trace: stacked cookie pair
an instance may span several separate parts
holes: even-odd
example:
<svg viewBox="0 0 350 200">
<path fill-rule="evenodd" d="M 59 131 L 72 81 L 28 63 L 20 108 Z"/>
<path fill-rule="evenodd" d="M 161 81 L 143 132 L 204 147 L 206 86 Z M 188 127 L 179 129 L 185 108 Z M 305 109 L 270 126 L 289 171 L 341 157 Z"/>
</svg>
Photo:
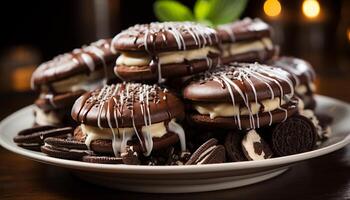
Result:
<svg viewBox="0 0 350 200">
<path fill-rule="evenodd" d="M 112 48 L 121 53 L 116 62 L 115 72 L 117 76 L 126 81 L 151 81 L 158 80 L 158 83 L 162 83 L 165 79 L 169 80 L 189 76 L 215 68 L 221 64 L 226 64 L 232 62 L 264 62 L 272 58 L 277 52 L 276 47 L 271 40 L 271 29 L 267 24 L 259 19 L 255 19 L 245 18 L 244 20 L 218 27 L 216 30 L 203 25 L 189 22 L 178 23 L 174 22 L 154 23 L 133 26 L 117 35 L 112 42 Z"/>
<path fill-rule="evenodd" d="M 276 47 L 271 41 L 271 30 L 267 24 L 257 19 L 248 19 L 219 27 L 216 30 L 203 25 L 190 22 L 175 22 L 153 23 L 133 26 L 114 37 L 112 41 L 104 44 L 103 54 L 98 49 L 99 45 L 92 45 L 81 49 L 66 59 L 66 63 L 78 63 L 89 73 L 98 66 L 105 66 L 105 72 L 127 82 L 104 85 L 97 89 L 91 87 L 87 88 L 89 81 L 76 81 L 77 86 L 70 80 L 68 93 L 84 88 L 84 94 L 74 97 L 75 102 L 70 112 L 73 120 L 79 125 L 73 130 L 57 132 L 57 128 L 50 127 L 23 132 L 14 140 L 20 143 L 26 143 L 22 138 L 35 137 L 38 144 L 44 144 L 40 150 L 51 156 L 55 157 L 101 163 L 161 165 L 204 164 L 234 161 L 263 159 L 308 151 L 313 149 L 317 141 L 325 138 L 325 129 L 311 110 L 305 110 L 301 99 L 312 99 L 314 73 L 310 65 L 298 59 L 276 57 Z M 56 78 L 58 69 L 66 72 L 72 69 L 65 64 L 48 67 L 39 67 L 33 78 L 43 74 L 52 74 Z M 51 90 L 53 83 L 49 82 L 50 90 L 41 90 L 44 95 L 57 95 L 56 90 Z M 110 70 L 110 61 L 115 61 L 114 74 Z M 168 86 L 180 79 L 181 84 Z M 270 65 L 257 64 L 256 61 L 270 63 Z M 97 82 L 105 79 L 98 75 Z M 56 110 L 61 108 L 54 102 Z M 204 136 L 204 140 L 195 139 Z M 66 76 L 57 80 L 64 80 Z M 52 104 L 52 99 L 47 101 Z"/>
<path fill-rule="evenodd" d="M 187 116 L 188 122 L 194 127 L 201 128 L 201 133 L 211 132 L 211 137 L 219 139 L 226 131 L 226 136 L 222 141 L 226 150 L 228 161 L 260 160 L 269 158 L 273 156 L 284 156 L 309 151 L 316 147 L 316 142 L 325 138 L 325 130 L 317 119 L 312 110 L 305 110 L 302 101 L 295 93 L 295 88 L 300 85 L 297 76 L 279 67 L 268 66 L 256 63 L 231 63 L 231 64 L 223 66 L 196 76 L 193 79 L 183 90 L 184 97 L 191 106 Z"/>
<path fill-rule="evenodd" d="M 36 125 L 52 125 L 56 126 L 60 125 L 71 124 L 72 122 L 70 115 L 71 108 L 77 98 L 86 92 L 100 87 L 104 85 L 108 79 L 112 78 L 113 67 L 117 54 L 112 52 L 110 48 L 110 39 L 105 40 L 100 40 L 89 45 L 58 56 L 49 61 L 42 64 L 35 70 L 32 76 L 31 81 L 32 88 L 36 91 L 40 93 L 38 98 L 35 102 L 35 107 L 34 112 Z"/>
</svg>

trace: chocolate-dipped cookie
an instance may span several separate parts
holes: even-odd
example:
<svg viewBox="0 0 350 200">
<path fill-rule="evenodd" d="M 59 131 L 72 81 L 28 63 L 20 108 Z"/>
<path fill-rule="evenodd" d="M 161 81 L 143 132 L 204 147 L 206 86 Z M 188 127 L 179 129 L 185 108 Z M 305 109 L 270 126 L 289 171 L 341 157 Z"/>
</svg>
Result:
<svg viewBox="0 0 350 200">
<path fill-rule="evenodd" d="M 243 18 L 245 19 L 228 24 L 220 25 L 216 29 L 221 40 L 221 62 L 225 64 L 236 61 L 237 62 L 256 62 L 254 61 L 262 62 L 272 58 L 277 52 L 277 48 L 273 43 L 271 39 L 271 27 L 260 19 Z"/>
<path fill-rule="evenodd" d="M 188 118 L 191 123 L 212 128 L 239 129 L 253 129 L 271 125 L 285 120 L 290 116 L 297 112 L 297 100 L 294 96 L 294 89 L 295 83 L 291 74 L 285 70 L 255 63 L 232 63 L 232 64 L 220 67 L 214 70 L 203 73 L 195 77 L 184 89 L 183 93 L 184 97 L 191 104 L 193 111 L 188 114 Z"/>
<path fill-rule="evenodd" d="M 86 136 L 85 143 L 92 151 L 103 153 L 114 153 L 115 157 L 120 157 L 120 153 L 126 152 L 126 146 L 133 146 L 133 149 L 142 153 L 147 156 L 151 154 L 152 150 L 161 149 L 175 144 L 180 140 L 181 150 L 186 151 L 184 131 L 181 126 L 175 121 L 184 119 L 184 106 L 180 99 L 166 89 L 164 89 L 156 85 L 151 85 L 135 83 L 122 83 L 113 85 L 107 85 L 100 89 L 89 92 L 80 97 L 75 103 L 71 112 L 73 119 L 80 123 L 81 132 Z"/>
<path fill-rule="evenodd" d="M 219 50 L 215 47 L 220 43 L 215 30 L 200 24 L 189 22 L 155 22 L 149 24 L 135 25 L 123 31 L 114 37 L 111 47 L 121 53 L 116 62 L 115 72 L 120 79 L 131 81 L 143 81 L 148 80 L 163 82 L 163 78 L 170 78 L 186 76 L 202 72 L 214 67 L 218 64 Z"/>
<path fill-rule="evenodd" d="M 303 101 L 306 109 L 314 109 L 316 105 L 316 102 L 314 98 L 315 86 L 314 82 L 316 78 L 315 72 L 312 66 L 306 61 L 298 58 L 290 57 L 283 56 L 272 60 L 268 62 L 268 64 L 277 67 L 281 68 L 291 73 L 296 82 L 295 91 L 296 95 Z"/>
<path fill-rule="evenodd" d="M 110 46 L 111 39 L 100 40 L 82 48 L 73 50 L 72 52 L 63 54 L 56 57 L 51 60 L 40 65 L 34 72 L 31 79 L 32 88 L 40 93 L 39 97 L 35 102 L 35 123 L 41 125 L 61 125 L 71 118 L 65 114 L 70 112 L 71 107 L 76 99 L 85 92 L 102 86 L 111 76 L 113 73 L 113 67 L 117 54 L 111 51 Z"/>
</svg>

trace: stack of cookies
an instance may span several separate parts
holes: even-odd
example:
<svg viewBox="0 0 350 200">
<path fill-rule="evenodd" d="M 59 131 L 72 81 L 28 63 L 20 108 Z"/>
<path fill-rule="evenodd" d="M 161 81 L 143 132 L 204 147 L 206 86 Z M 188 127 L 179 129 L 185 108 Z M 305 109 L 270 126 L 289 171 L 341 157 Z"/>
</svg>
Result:
<svg viewBox="0 0 350 200">
<path fill-rule="evenodd" d="M 41 126 L 23 131 L 13 140 L 23 147 L 40 147 L 41 151 L 50 156 L 87 162 L 111 164 L 156 165 L 188 165 L 257 160 L 300 153 L 313 150 L 318 144 L 329 136 L 329 119 L 325 117 L 319 119 L 313 110 L 316 105 L 313 95 L 314 89 L 315 74 L 310 64 L 298 58 L 286 57 L 278 57 L 278 47 L 272 42 L 270 26 L 259 19 L 246 19 L 221 26 L 216 29 L 192 22 L 157 22 L 130 27 L 117 35 L 111 40 L 102 40 L 54 59 L 41 65 L 33 75 L 33 86 L 41 93 L 36 103 L 36 124 Z M 56 127 L 73 123 L 72 127 Z M 112 83 L 106 84 L 106 79 L 113 79 Z"/>
</svg>

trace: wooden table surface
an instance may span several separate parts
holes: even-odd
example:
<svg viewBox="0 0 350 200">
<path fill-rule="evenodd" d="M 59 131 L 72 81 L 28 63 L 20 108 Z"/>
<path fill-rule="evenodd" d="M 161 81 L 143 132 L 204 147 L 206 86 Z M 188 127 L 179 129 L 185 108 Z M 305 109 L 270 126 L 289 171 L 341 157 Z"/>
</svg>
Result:
<svg viewBox="0 0 350 200">
<path fill-rule="evenodd" d="M 272 179 L 256 184 L 235 189 L 211 192 L 187 194 L 149 194 L 128 192 L 108 189 L 85 182 L 71 174 L 68 170 L 32 161 L 8 151 L 0 147 L 0 199 L 50 199 L 54 200 L 59 199 L 93 199 L 101 197 L 110 197 L 116 199 L 173 199 L 177 198 L 192 199 L 292 199 L 350 199 L 350 144 L 348 146 L 331 154 L 295 164 L 290 170 L 283 174 Z M 33 101 L 33 95 L 29 94 L 12 94 L 10 95 L 2 95 L 0 99 L 0 105 L 8 105 L 0 111 L 0 119 L 19 108 L 29 104 Z M 349 81 L 346 79 L 346 86 L 339 82 L 333 83 L 333 87 L 322 81 L 319 92 L 325 94 L 343 99 L 350 102 Z"/>
</svg>

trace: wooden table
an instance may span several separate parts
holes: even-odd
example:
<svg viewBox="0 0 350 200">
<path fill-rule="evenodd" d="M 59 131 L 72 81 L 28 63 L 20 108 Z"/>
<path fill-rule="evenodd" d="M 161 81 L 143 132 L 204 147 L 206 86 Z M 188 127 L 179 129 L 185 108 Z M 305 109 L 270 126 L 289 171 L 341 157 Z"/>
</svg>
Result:
<svg viewBox="0 0 350 200">
<path fill-rule="evenodd" d="M 287 172 L 277 177 L 270 180 L 249 186 L 230 190 L 212 192 L 188 194 L 146 194 L 121 191 L 108 189 L 85 182 L 75 177 L 67 170 L 60 168 L 43 164 L 23 158 L 0 147 L 0 199 L 93 199 L 103 197 L 103 198 L 126 199 L 173 199 L 177 198 L 196 199 L 217 199 L 221 198 L 232 199 L 339 199 L 350 199 L 350 146 L 325 156 L 296 164 Z M 22 94 L 20 95 L 8 95 L 0 98 L 0 105 L 8 105 L 1 112 L 0 119 L 17 109 L 32 102 L 34 97 L 30 94 Z M 338 89 L 339 84 L 332 85 L 338 90 L 331 90 L 329 84 L 325 84 L 326 88 L 321 86 L 321 93 L 341 98 L 350 102 L 350 95 L 341 91 L 347 91 L 348 84 L 342 86 L 344 89 Z M 328 93 L 324 91 L 331 91 L 334 93 Z"/>
</svg>

